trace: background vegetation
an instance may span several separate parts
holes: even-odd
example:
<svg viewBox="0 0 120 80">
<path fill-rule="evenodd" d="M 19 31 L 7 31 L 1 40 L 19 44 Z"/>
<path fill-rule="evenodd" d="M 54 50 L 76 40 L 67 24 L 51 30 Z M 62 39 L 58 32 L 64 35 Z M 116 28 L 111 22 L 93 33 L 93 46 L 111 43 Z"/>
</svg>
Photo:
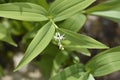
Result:
<svg viewBox="0 0 120 80">
<path fill-rule="evenodd" d="M 31 42 L 31 41 L 39 31 L 38 30 L 42 28 L 47 22 L 48 21 L 43 21 L 41 19 L 42 18 L 35 18 L 37 19 L 31 18 L 27 19 L 25 15 L 22 19 L 21 18 L 14 16 L 17 15 L 8 11 L 11 10 L 11 11 L 14 10 L 14 6 L 19 6 L 15 4 L 12 8 L 12 5 L 0 5 L 0 38 L 0 72 L 1 80 L 5 79 L 6 76 L 12 79 L 16 80 L 21 79 L 19 80 L 25 79 L 25 80 L 29 79 L 34 80 L 40 80 L 44 79 L 47 80 L 52 76 L 56 75 L 60 71 L 60 72 L 67 67 L 68 67 L 80 75 L 90 77 L 89 80 L 95 80 L 90 78 L 94 76 L 97 80 L 119 80 L 119 72 L 109 75 L 107 75 L 111 73 L 119 70 L 119 65 L 120 67 L 119 60 L 120 50 L 119 44 L 120 46 L 120 26 L 119 21 L 120 23 L 119 11 L 120 1 L 118 0 L 113 0 L 109 3 L 103 3 L 105 0 L 98 0 L 95 2 L 90 6 L 88 6 L 92 3 L 90 3 L 86 6 L 85 10 L 80 11 L 80 13 L 77 13 L 77 9 L 75 10 L 76 12 L 75 16 L 71 16 L 73 10 L 71 10 L 72 12 L 67 12 L 68 16 L 66 17 L 65 13 L 61 16 L 57 18 L 55 18 L 57 22 L 52 22 L 59 27 L 58 32 L 63 33 L 60 35 L 63 35 L 71 41 L 78 41 L 76 37 L 70 38 L 72 34 L 78 36 L 74 33 L 64 30 L 65 29 L 75 32 L 86 35 L 92 37 L 90 38 L 85 37 L 84 43 L 83 41 L 76 43 L 81 45 L 84 47 L 77 48 L 78 45 L 74 44 L 74 42 L 71 48 L 63 46 L 64 50 L 60 50 L 59 47 L 60 47 L 54 39 L 52 39 L 52 40 L 48 46 L 42 51 L 41 51 L 42 53 L 35 58 L 24 58 L 28 62 L 24 62 L 25 60 L 20 64 L 23 66 L 27 63 L 31 61 L 32 59 L 32 62 L 27 66 L 21 70 L 17 72 L 13 72 L 18 63 L 19 59 L 21 59 L 28 46 Z M 44 7 L 47 11 L 49 7 L 47 4 L 51 5 L 52 1 L 48 0 L 47 2 L 44 0 L 1 0 L 0 2 L 1 4 L 19 2 L 28 2 L 39 5 L 43 7 Z M 53 12 L 56 16 L 58 14 L 62 12 L 62 7 L 60 12 L 58 8 L 58 13 L 54 13 L 54 6 L 51 9 L 50 15 L 51 13 L 54 17 Z M 95 68 L 95 65 L 99 66 L 109 64 L 110 62 L 111 64 L 99 69 Z M 71 72 L 71 77 L 68 77 L 68 79 L 75 80 L 72 74 L 75 74 Z M 92 70 L 89 75 L 86 73 L 90 73 L 86 71 L 89 67 Z M 56 77 L 51 78 L 51 80 L 57 80 L 55 79 L 63 80 Z M 99 53 L 104 55 L 97 55 L 100 57 L 93 57 Z M 2 14 L 1 13 L 5 10 L 9 12 Z M 86 44 L 85 46 L 85 41 L 88 41 L 88 43 L 93 43 L 91 44 Z M 113 49 L 108 49 L 108 51 L 104 51 L 109 47 L 106 46 L 108 46 Z M 42 49 L 38 46 L 37 50 L 41 50 Z M 69 75 L 69 68 L 67 72 L 66 75 Z M 77 79 L 81 79 L 79 78 L 86 79 L 82 77 L 81 77 L 77 77 Z M 91 7 L 96 5 L 98 6 L 92 8 Z M 36 11 L 33 8 L 33 12 L 38 12 Z M 51 33 L 55 30 L 51 29 Z M 84 68 L 82 64 L 84 64 L 86 68 Z M 19 65 L 17 70 L 21 68 L 21 66 L 19 67 Z M 65 74 L 62 78 L 66 78 Z M 46 32 L 48 32 L 46 27 L 45 25 Z M 63 40 L 62 44 L 66 43 Z M 84 39 L 82 36 L 78 38 L 80 38 Z M 67 0 L 64 4 L 68 3 Z M 46 37 L 50 37 L 50 33 L 49 35 Z M 21 21 L 25 18 L 26 20 Z M 43 17 L 44 20 L 47 19 Z M 94 40 L 90 39 L 92 38 L 96 40 Z M 30 49 L 32 53 L 32 48 Z M 72 26 L 76 26 L 77 27 L 72 27 Z M 101 76 L 105 76 L 106 77 L 101 77 Z M 27 7 L 25 6 L 23 5 L 23 7 Z M 20 10 L 19 8 L 19 12 L 21 12 Z M 43 44 L 44 40 L 41 44 Z M 79 73 L 80 72 L 84 72 L 83 73 Z M 69 66 L 73 65 L 72 67 Z M 36 74 L 33 76 L 31 75 Z M 51 16 L 48 17 L 51 18 Z M 60 76 L 62 76 L 61 73 Z M 100 16 L 102 17 L 97 17 Z M 41 23 L 40 20 L 42 21 Z M 99 72 L 102 71 L 104 72 Z"/>
</svg>

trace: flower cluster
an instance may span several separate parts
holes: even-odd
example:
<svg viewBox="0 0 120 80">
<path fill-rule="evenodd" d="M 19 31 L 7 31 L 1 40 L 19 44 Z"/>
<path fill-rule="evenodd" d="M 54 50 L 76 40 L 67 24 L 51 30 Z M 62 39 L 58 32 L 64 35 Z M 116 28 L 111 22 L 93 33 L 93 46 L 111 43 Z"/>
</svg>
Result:
<svg viewBox="0 0 120 80">
<path fill-rule="evenodd" d="M 58 40 L 58 43 L 59 49 L 64 50 L 64 48 L 61 42 L 61 41 L 65 39 L 64 35 L 62 35 L 58 32 L 56 32 L 54 38 L 57 42 Z"/>
</svg>

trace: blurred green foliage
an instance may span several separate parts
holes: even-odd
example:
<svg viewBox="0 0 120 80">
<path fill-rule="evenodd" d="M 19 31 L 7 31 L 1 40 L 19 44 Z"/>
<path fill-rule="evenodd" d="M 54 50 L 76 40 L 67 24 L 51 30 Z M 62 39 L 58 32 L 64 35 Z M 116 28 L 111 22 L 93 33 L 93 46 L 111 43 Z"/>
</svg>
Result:
<svg viewBox="0 0 120 80">
<path fill-rule="evenodd" d="M 120 18 L 119 16 L 120 10 L 119 5 L 120 7 L 120 1 L 118 0 L 111 0 L 92 7 L 93 8 L 87 8 L 88 6 L 92 4 L 95 0 L 75 0 L 77 1 L 69 0 L 56 0 L 52 3 L 49 3 L 45 0 L 0 0 L 0 76 L 4 75 L 3 67 L 8 67 L 12 69 L 13 69 L 13 64 L 14 64 L 12 60 L 14 55 L 19 52 L 25 52 L 24 57 L 16 68 L 15 70 L 19 70 L 20 69 L 34 59 L 33 64 L 37 66 L 40 70 L 42 73 L 45 80 L 79 80 L 94 80 L 94 77 L 99 76 L 103 76 L 119 70 L 119 63 L 120 63 L 119 55 L 120 49 L 119 51 L 120 46 L 110 49 L 109 49 L 101 53 L 94 57 L 85 64 L 85 65 L 81 63 L 81 61 L 79 57 L 76 53 L 75 51 L 87 56 L 91 56 L 91 52 L 87 49 L 107 49 L 108 47 L 100 42 L 90 37 L 80 34 L 76 33 L 80 30 L 81 30 L 85 23 L 87 19 L 86 15 L 90 15 L 99 16 L 109 19 L 116 22 L 120 22 Z M 59 36 L 54 36 L 58 32 L 59 32 Z M 60 39 L 61 35 L 64 38 L 65 35 L 65 39 Z M 55 40 L 53 37 L 60 37 L 59 38 Z M 115 67 L 111 65 L 117 65 L 118 67 Z M 114 3 L 116 3 L 115 7 Z M 39 56 L 36 58 L 34 57 Z M 19 3 L 14 3 L 17 2 Z"/>
</svg>

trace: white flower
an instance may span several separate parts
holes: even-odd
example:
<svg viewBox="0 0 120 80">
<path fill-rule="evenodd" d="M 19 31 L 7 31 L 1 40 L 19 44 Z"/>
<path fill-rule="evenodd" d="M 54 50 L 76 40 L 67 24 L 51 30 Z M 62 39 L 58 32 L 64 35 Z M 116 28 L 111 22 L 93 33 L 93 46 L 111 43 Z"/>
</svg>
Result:
<svg viewBox="0 0 120 80">
<path fill-rule="evenodd" d="M 60 35 L 59 31 L 58 33 L 57 31 L 54 37 L 54 39 L 60 41 L 64 39 L 64 35 Z"/>
<path fill-rule="evenodd" d="M 65 35 L 62 35 L 58 32 L 57 31 L 54 37 L 55 40 L 59 42 L 58 43 L 59 49 L 64 50 L 64 48 L 61 42 L 61 41 L 65 39 L 64 36 Z"/>
</svg>

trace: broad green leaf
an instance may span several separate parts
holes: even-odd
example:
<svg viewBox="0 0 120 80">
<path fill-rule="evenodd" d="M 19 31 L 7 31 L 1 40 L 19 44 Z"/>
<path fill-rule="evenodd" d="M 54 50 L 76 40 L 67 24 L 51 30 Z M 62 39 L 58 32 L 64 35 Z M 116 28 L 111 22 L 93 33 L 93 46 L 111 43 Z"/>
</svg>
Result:
<svg viewBox="0 0 120 80">
<path fill-rule="evenodd" d="M 79 48 L 78 45 L 74 45 L 69 47 L 64 47 L 66 48 L 73 51 L 76 51 L 82 54 L 87 56 L 91 56 L 91 54 L 88 49 L 84 48 Z"/>
<path fill-rule="evenodd" d="M 83 75 L 85 75 L 84 68 L 83 70 L 83 65 L 79 64 L 74 64 L 76 65 L 73 65 L 65 69 L 61 72 L 56 75 L 49 80 L 87 80 L 82 78 L 84 78 Z"/>
<path fill-rule="evenodd" d="M 91 56 L 91 54 L 89 50 L 85 48 L 76 48 L 74 49 L 84 55 L 89 56 Z"/>
<path fill-rule="evenodd" d="M 21 2 L 17 3 L 16 1 L 16 3 L 12 3 L 0 4 L 0 17 L 2 17 L 14 19 L 28 21 L 44 21 L 49 19 L 45 16 L 46 14 L 46 10 L 42 7 L 39 5 L 31 3 L 23 2 L 25 3 Z"/>
<path fill-rule="evenodd" d="M 3 1 L 10 2 L 23 2 L 32 1 L 30 0 L 5 0 Z"/>
<path fill-rule="evenodd" d="M 53 37 L 55 30 L 54 24 L 53 26 L 51 22 L 50 22 L 48 23 L 41 28 L 36 35 L 28 47 L 23 58 L 18 65 L 15 70 L 16 72 L 18 70 L 27 64 L 32 60 L 44 50 L 50 42 Z"/>
<path fill-rule="evenodd" d="M 86 72 L 82 72 L 80 73 L 75 74 L 72 76 L 68 77 L 68 79 L 66 80 L 88 80 L 88 73 Z"/>
<path fill-rule="evenodd" d="M 79 14 L 76 14 L 73 16 L 65 20 L 60 26 L 60 27 L 73 31 L 77 32 L 82 28 L 86 21 L 86 19 L 85 15 L 81 14 L 77 13 Z"/>
<path fill-rule="evenodd" d="M 103 11 L 99 12 L 94 12 L 90 14 L 94 15 L 104 17 L 108 19 L 112 20 L 116 22 L 120 22 L 120 11 Z"/>
<path fill-rule="evenodd" d="M 60 21 L 70 17 L 76 13 L 84 9 L 94 2 L 96 0 L 57 0 L 50 6 L 49 11 L 49 15 L 54 18 L 54 21 Z"/>
<path fill-rule="evenodd" d="M 87 9 L 86 12 L 87 14 L 88 12 L 88 14 L 93 12 L 102 11 L 115 10 L 120 10 L 120 0 L 109 0 L 107 1 L 106 1 L 102 3 L 92 7 L 92 8 Z"/>
<path fill-rule="evenodd" d="M 64 47 L 69 47 L 67 48 L 72 47 L 75 45 L 75 47 L 79 48 L 83 48 L 96 49 L 100 49 L 109 48 L 107 46 L 97 41 L 90 37 L 80 34 L 73 32 L 69 30 L 58 28 L 58 31 L 65 35 L 65 39 L 71 41 L 65 44 L 64 43 Z"/>
<path fill-rule="evenodd" d="M 82 48 L 77 46 L 79 45 L 74 44 L 76 45 L 68 45 L 71 47 L 64 46 L 65 48 L 66 49 L 70 51 L 76 51 L 84 55 L 88 56 L 92 55 L 91 54 L 87 48 Z M 68 40 L 64 40 L 63 39 L 62 44 L 69 44 L 72 43 Z"/>
<path fill-rule="evenodd" d="M 120 56 L 119 58 L 120 54 L 120 46 L 114 48 L 112 48 L 103 52 L 100 53 L 91 59 L 86 65 L 86 70 L 90 71 L 93 76 L 103 76 L 114 72 L 120 70 Z"/>
<path fill-rule="evenodd" d="M 18 46 L 17 45 L 13 40 L 11 36 L 10 32 L 7 28 L 6 29 L 4 25 L 0 24 L 0 40 L 8 43 L 14 46 Z"/>
<path fill-rule="evenodd" d="M 28 2 L 40 5 L 46 9 L 48 9 L 48 5 L 47 0 L 18 0 L 20 1 L 16 0 L 18 1 L 14 0 L 14 2 Z"/>
<path fill-rule="evenodd" d="M 86 11 L 87 14 L 89 14 L 103 17 L 111 20 L 119 23 L 120 21 L 120 15 L 119 17 L 120 11 L 120 0 L 110 0 L 105 2 L 104 2 L 91 8 L 87 10 Z"/>
</svg>

